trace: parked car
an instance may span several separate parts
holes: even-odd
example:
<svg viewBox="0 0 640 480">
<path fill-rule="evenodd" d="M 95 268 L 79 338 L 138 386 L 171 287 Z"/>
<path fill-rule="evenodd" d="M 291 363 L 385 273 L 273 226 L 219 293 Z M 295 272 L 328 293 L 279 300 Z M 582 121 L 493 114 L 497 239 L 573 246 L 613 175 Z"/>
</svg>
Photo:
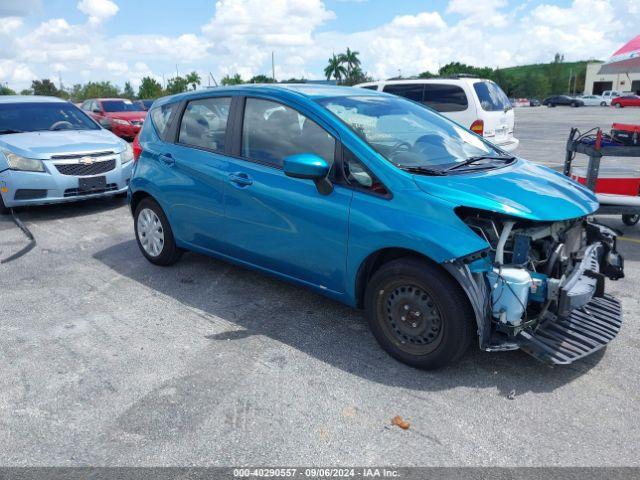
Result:
<svg viewBox="0 0 640 480">
<path fill-rule="evenodd" d="M 529 106 L 532 107 L 537 107 L 541 106 L 541 101 L 535 98 L 531 98 L 529 101 Z"/>
<path fill-rule="evenodd" d="M 141 109 L 139 110 L 147 111 L 149 110 L 154 101 L 155 100 L 147 99 L 144 99 L 140 100 L 135 100 L 134 103 Z"/>
<path fill-rule="evenodd" d="M 499 86 L 492 81 L 478 78 L 460 77 L 462 78 L 448 78 L 405 80 L 391 80 L 359 84 L 355 87 L 373 89 L 401 96 L 425 105 L 439 112 L 497 145 L 502 149 L 510 152 L 515 150 L 519 145 L 519 141 L 514 135 L 515 117 L 512 104 Z"/>
<path fill-rule="evenodd" d="M 577 98 L 583 102 L 584 106 L 607 106 L 606 100 L 605 102 L 602 98 L 602 97 L 594 95 L 584 95 L 577 97 Z"/>
<path fill-rule="evenodd" d="M 605 105 L 611 105 L 611 103 L 612 99 L 617 97 L 620 96 L 620 92 L 613 90 L 606 90 L 602 92 L 601 97 L 603 102 L 605 102 Z"/>
<path fill-rule="evenodd" d="M 124 141 L 103 128 L 72 103 L 53 97 L 29 96 L 0 96 L 0 211 L 6 213 L 9 208 L 28 205 L 65 202 L 96 197 L 126 194 L 128 183 L 131 176 L 133 153 L 131 147 Z"/>
<path fill-rule="evenodd" d="M 640 96 L 633 94 L 627 95 L 614 98 L 610 104 L 616 108 L 631 107 L 640 107 Z"/>
<path fill-rule="evenodd" d="M 483 138 L 423 106 L 400 97 L 363 89 L 313 85 L 244 85 L 181 94 L 156 100 L 139 136 L 138 155 L 129 191 L 135 235 L 142 255 L 157 266 L 173 264 L 185 249 L 221 258 L 303 285 L 351 306 L 363 308 L 376 339 L 391 356 L 419 368 L 437 368 L 458 359 L 475 339 L 483 350 L 523 349 L 538 359 L 567 364 L 602 347 L 616 335 L 621 323 L 620 302 L 604 293 L 604 276 L 614 279 L 622 276 L 622 260 L 615 250 L 615 231 L 587 219 L 599 208 L 594 194 L 562 174 L 510 155 Z"/>
<path fill-rule="evenodd" d="M 132 140 L 139 131 L 146 117 L 146 110 L 141 110 L 140 106 L 127 99 L 117 98 L 101 98 L 97 99 L 90 99 L 83 102 L 82 108 L 105 128 L 111 130 L 115 135 L 128 140 Z"/>
<path fill-rule="evenodd" d="M 584 106 L 584 102 L 582 100 L 566 95 L 557 95 L 548 97 L 543 100 L 542 104 L 549 107 L 563 106 L 567 106 L 576 107 Z"/>
</svg>

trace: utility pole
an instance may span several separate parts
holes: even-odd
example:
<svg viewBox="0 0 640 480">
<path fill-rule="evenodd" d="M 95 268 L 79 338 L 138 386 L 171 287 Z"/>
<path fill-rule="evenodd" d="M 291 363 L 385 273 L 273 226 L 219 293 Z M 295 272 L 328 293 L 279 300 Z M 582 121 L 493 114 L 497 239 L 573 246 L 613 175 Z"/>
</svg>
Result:
<svg viewBox="0 0 640 480">
<path fill-rule="evenodd" d="M 572 69 L 570 69 L 569 81 L 568 86 L 568 93 L 571 94 L 571 89 L 572 75 Z"/>
<path fill-rule="evenodd" d="M 272 51 L 272 77 L 273 83 L 276 83 L 275 70 L 275 66 L 274 51 Z"/>
</svg>

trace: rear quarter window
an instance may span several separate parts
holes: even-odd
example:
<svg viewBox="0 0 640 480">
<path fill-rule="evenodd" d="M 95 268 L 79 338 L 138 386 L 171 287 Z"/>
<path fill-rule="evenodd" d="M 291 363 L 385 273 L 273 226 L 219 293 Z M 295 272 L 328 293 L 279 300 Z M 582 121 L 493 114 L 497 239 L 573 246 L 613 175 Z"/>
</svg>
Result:
<svg viewBox="0 0 640 480">
<path fill-rule="evenodd" d="M 176 103 L 171 104 L 166 104 L 153 108 L 149 113 L 152 123 L 160 137 L 164 140 L 168 132 L 168 127 L 171 119 L 174 114 L 177 107 Z"/>
<path fill-rule="evenodd" d="M 424 85 L 424 94 L 423 103 L 437 111 L 443 113 L 450 112 L 465 111 L 468 107 L 468 100 L 465 91 L 460 87 L 456 85 L 428 83 Z"/>
<path fill-rule="evenodd" d="M 493 82 L 489 81 L 483 81 L 481 82 L 474 83 L 474 89 L 478 97 L 482 109 L 486 111 L 502 111 L 511 107 L 509 99 L 499 86 Z"/>
</svg>

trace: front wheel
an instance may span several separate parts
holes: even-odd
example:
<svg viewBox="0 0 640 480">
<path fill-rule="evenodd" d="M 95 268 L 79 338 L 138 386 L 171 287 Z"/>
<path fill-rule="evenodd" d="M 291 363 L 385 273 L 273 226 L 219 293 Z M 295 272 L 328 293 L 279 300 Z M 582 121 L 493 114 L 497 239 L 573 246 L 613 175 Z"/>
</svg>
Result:
<svg viewBox="0 0 640 480">
<path fill-rule="evenodd" d="M 5 205 L 1 195 L 0 196 L 0 215 L 7 214 L 11 213 L 10 212 L 10 211 Z"/>
<path fill-rule="evenodd" d="M 376 272 L 368 283 L 365 296 L 365 306 L 366 316 L 374 336 L 385 351 L 396 359 L 411 366 L 422 369 L 434 369 L 442 367 L 458 360 L 468 348 L 474 335 L 474 322 L 468 300 L 458 284 L 441 269 L 425 261 L 408 257 L 387 263 Z"/>
<path fill-rule="evenodd" d="M 615 103 L 614 106 L 616 108 L 622 108 L 622 104 L 620 103 Z"/>
<path fill-rule="evenodd" d="M 154 200 L 150 198 L 145 198 L 139 204 L 136 209 L 134 216 L 134 226 L 136 239 L 139 247 L 144 256 L 152 263 L 163 266 L 167 266 L 176 262 L 182 254 L 182 250 L 177 247 L 175 241 L 170 225 L 160 205 Z"/>
<path fill-rule="evenodd" d="M 605 101 L 602 101 L 600 104 L 600 106 L 604 107 L 608 105 L 607 104 Z"/>
<path fill-rule="evenodd" d="M 622 220 L 625 225 L 629 226 L 633 226 L 637 224 L 640 220 L 640 215 L 636 214 L 626 214 L 622 215 Z"/>
</svg>

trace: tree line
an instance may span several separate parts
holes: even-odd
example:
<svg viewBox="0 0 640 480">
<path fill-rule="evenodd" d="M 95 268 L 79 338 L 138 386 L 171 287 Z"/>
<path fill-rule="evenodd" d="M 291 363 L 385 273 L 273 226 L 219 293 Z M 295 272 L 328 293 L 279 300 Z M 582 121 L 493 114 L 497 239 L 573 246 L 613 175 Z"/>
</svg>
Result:
<svg viewBox="0 0 640 480">
<path fill-rule="evenodd" d="M 507 68 L 476 67 L 457 62 L 452 62 L 442 67 L 435 73 L 426 71 L 419 74 L 417 78 L 428 78 L 469 74 L 495 81 L 509 97 L 526 97 L 543 98 L 553 94 L 578 93 L 583 92 L 586 72 L 586 62 L 565 64 L 563 54 L 557 53 L 551 63 Z M 201 83 L 201 77 L 195 71 L 183 76 L 177 75 L 169 79 L 164 86 L 153 77 L 144 77 L 136 93 L 130 82 L 126 82 L 123 89 L 109 81 L 89 82 L 85 84 L 76 84 L 69 88 L 59 89 L 50 79 L 34 80 L 30 88 L 19 92 L 24 95 L 41 95 L 56 96 L 78 102 L 88 98 L 111 97 L 119 97 L 133 99 L 153 99 L 163 96 L 196 89 Z M 363 72 L 358 52 L 347 48 L 345 53 L 331 56 L 324 71 L 327 80 L 333 80 L 342 85 L 352 85 L 372 80 L 370 76 Z M 239 73 L 224 76 L 221 80 L 221 85 L 236 85 L 246 83 L 275 83 L 273 78 L 263 74 L 256 75 L 246 80 Z M 7 86 L 0 85 L 0 95 L 8 95 L 17 93 Z M 305 83 L 305 78 L 291 78 L 277 83 Z"/>
<path fill-rule="evenodd" d="M 50 79 L 32 80 L 31 88 L 20 91 L 20 95 L 34 95 L 55 96 L 76 102 L 80 102 L 90 98 L 117 98 L 140 99 L 155 99 L 162 96 L 174 94 L 196 89 L 201 83 L 201 78 L 198 73 L 194 71 L 183 77 L 179 75 L 168 79 L 164 87 L 153 77 L 143 77 L 137 93 L 129 82 L 125 82 L 123 89 L 109 81 L 93 81 L 83 84 L 76 84 L 69 88 L 59 88 Z M 7 86 L 0 86 L 0 95 L 14 95 L 17 93 Z"/>
</svg>

